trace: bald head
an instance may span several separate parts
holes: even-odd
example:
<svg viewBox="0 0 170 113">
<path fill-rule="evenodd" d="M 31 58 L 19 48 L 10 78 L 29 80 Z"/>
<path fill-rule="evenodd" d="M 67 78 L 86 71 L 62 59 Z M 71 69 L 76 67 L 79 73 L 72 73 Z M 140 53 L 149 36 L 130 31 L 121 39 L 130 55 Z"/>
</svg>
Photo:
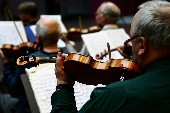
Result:
<svg viewBox="0 0 170 113">
<path fill-rule="evenodd" d="M 110 16 L 119 17 L 120 15 L 120 8 L 119 10 L 118 6 L 111 2 L 105 2 L 103 3 L 102 3 L 100 7 L 101 7 L 101 11 L 108 14 Z"/>
<path fill-rule="evenodd" d="M 36 27 L 36 32 L 38 36 L 39 36 L 41 41 L 43 42 L 41 43 L 48 44 L 52 44 L 57 42 L 59 38 L 61 33 L 61 29 L 59 23 L 56 19 L 49 17 L 45 17 L 43 18 L 42 18 L 37 22 Z"/>
<path fill-rule="evenodd" d="M 96 18 L 96 19 L 99 24 L 103 24 L 104 26 L 104 23 L 109 24 L 115 24 L 118 20 L 120 16 L 121 12 L 118 6 L 111 2 L 103 2 L 99 7 L 97 10 L 96 15 L 97 13 Z"/>
</svg>

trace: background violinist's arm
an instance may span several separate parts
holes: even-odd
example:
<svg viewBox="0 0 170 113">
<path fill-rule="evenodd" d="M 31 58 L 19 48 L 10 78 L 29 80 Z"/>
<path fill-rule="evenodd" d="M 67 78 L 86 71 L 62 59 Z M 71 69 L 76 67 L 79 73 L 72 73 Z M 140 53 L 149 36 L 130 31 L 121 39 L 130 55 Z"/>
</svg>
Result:
<svg viewBox="0 0 170 113">
<path fill-rule="evenodd" d="M 0 61 L 2 61 L 1 65 L 0 63 L 0 68 L 3 69 L 2 71 L 4 79 L 5 80 L 8 87 L 9 93 L 10 91 L 11 96 L 17 97 L 21 94 L 19 93 L 22 92 L 22 83 L 20 77 L 20 75 L 24 73 L 25 71 L 26 70 L 22 67 L 19 68 L 17 65 L 15 60 L 8 59 L 8 57 L 6 57 L 1 49 L 0 50 Z"/>
<path fill-rule="evenodd" d="M 11 58 L 8 58 L 8 57 L 4 55 L 3 51 L 0 49 L 0 59 L 1 65 L 2 65 L 11 61 Z M 1 67 L 1 66 L 0 65 L 0 67 Z"/>
<path fill-rule="evenodd" d="M 77 53 L 76 49 L 75 49 L 68 39 L 67 40 L 66 34 L 62 33 L 61 38 L 65 43 L 66 45 L 66 47 L 70 53 Z"/>
</svg>

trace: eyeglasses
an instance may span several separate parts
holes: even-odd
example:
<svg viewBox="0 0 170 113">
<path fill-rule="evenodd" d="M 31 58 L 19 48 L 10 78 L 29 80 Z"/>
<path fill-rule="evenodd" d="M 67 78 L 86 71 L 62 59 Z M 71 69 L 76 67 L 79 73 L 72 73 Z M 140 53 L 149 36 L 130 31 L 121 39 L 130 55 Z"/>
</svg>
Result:
<svg viewBox="0 0 170 113">
<path fill-rule="evenodd" d="M 133 36 L 129 39 L 124 42 L 124 45 L 128 45 L 126 44 L 137 38 L 143 36 L 141 35 L 135 35 L 137 36 Z"/>
</svg>

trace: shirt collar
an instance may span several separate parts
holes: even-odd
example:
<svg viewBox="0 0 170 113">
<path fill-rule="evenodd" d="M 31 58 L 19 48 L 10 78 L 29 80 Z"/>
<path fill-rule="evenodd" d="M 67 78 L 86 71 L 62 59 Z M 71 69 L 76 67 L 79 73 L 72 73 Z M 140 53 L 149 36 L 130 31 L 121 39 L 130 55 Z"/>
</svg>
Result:
<svg viewBox="0 0 170 113">
<path fill-rule="evenodd" d="M 114 24 L 107 24 L 109 25 L 105 25 L 102 29 L 102 30 L 113 29 L 118 29 L 118 26 Z"/>
<path fill-rule="evenodd" d="M 165 57 L 165 58 L 158 59 L 154 61 L 150 64 L 147 66 L 145 71 L 149 71 L 147 70 L 151 71 L 149 70 L 155 70 L 157 67 L 159 69 L 164 68 L 168 66 L 169 66 L 170 62 L 169 57 Z"/>
</svg>

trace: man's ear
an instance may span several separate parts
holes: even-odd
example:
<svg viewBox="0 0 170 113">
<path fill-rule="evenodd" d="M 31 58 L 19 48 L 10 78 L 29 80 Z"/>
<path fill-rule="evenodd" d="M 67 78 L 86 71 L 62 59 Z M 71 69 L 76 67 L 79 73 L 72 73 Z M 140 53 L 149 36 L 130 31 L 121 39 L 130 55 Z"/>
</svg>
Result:
<svg viewBox="0 0 170 113">
<path fill-rule="evenodd" d="M 148 47 L 147 41 L 144 37 L 140 37 L 138 40 L 138 48 L 139 48 L 138 52 L 138 56 L 142 56 L 145 55 L 146 51 L 147 53 Z"/>
</svg>

